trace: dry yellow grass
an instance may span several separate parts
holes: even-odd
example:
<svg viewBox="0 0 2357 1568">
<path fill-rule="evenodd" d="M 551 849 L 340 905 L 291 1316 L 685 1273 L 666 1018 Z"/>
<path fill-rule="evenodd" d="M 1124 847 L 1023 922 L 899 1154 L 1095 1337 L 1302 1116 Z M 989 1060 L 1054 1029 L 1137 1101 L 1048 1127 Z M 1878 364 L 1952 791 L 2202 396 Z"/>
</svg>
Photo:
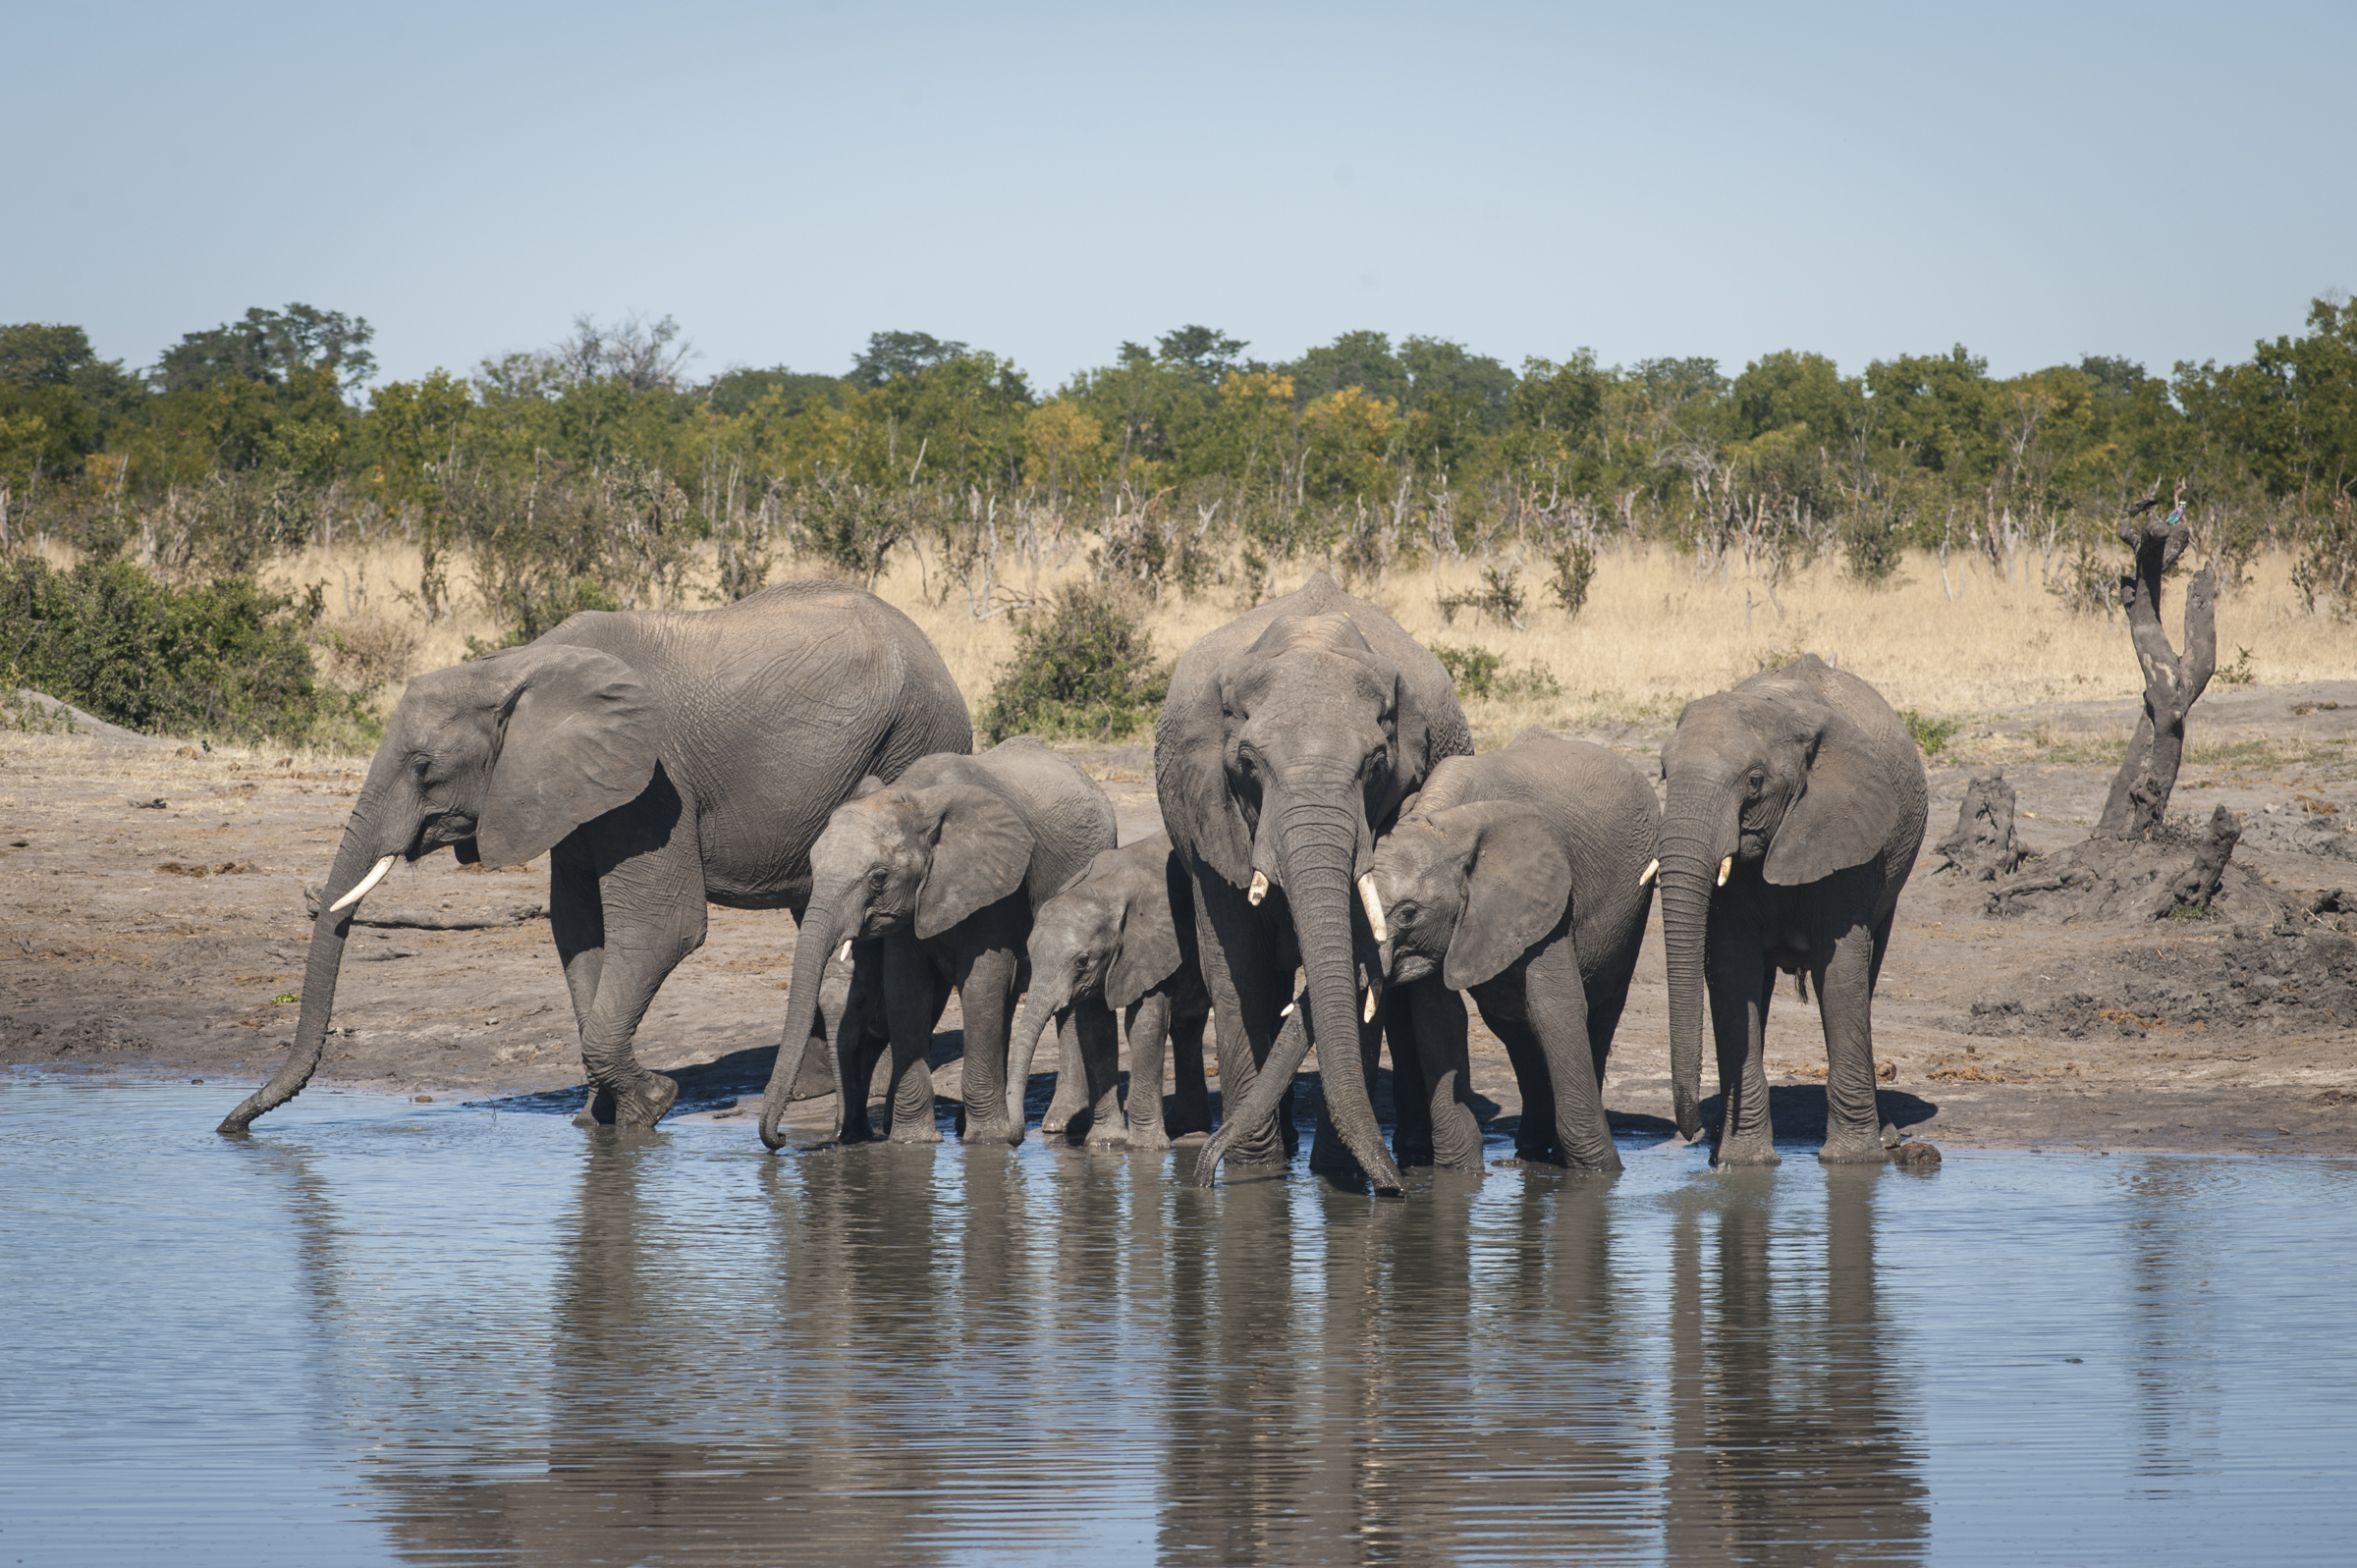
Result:
<svg viewBox="0 0 2357 1568">
<path fill-rule="evenodd" d="M 1585 612 L 1568 622 L 1526 570 L 1520 628 L 1467 611 L 1445 622 L 1437 598 L 1481 586 L 1475 565 L 1402 570 L 1352 585 L 1425 642 L 1481 648 L 1504 657 L 1506 676 L 1544 667 L 1561 691 L 1468 703 L 1481 744 L 1496 745 L 1526 724 L 1586 727 L 1670 720 L 1684 703 L 1801 652 L 1816 652 L 1873 682 L 1893 705 L 1941 716 L 1973 717 L 2056 699 L 2135 697 L 2141 685 L 2122 621 L 2071 614 L 2039 584 L 2034 560 L 2008 581 L 1951 560 L 1946 588 L 1935 560 L 1912 556 L 1891 587 L 1863 588 L 1828 562 L 1784 578 L 1774 601 L 1738 568 L 1698 582 L 1691 558 L 1661 548 L 1599 556 Z M 417 553 L 399 547 L 306 553 L 278 563 L 269 575 L 279 586 L 324 581 L 330 625 L 413 634 L 410 675 L 463 659 L 468 637 L 491 639 L 496 629 L 481 612 L 462 565 L 451 571 L 456 613 L 429 626 L 399 590 L 415 586 Z M 2347 676 L 2357 665 L 2357 636 L 2345 622 L 2302 612 L 2289 583 L 2290 558 L 2275 554 L 2253 562 L 2247 584 L 2221 601 L 2218 617 L 2221 664 L 2246 647 L 2255 678 L 2267 684 Z M 1013 617 L 974 622 L 959 591 L 941 603 L 920 590 L 942 582 L 938 561 L 927 569 L 904 553 L 877 588 L 931 636 L 976 710 L 1016 641 Z M 1158 651 L 1171 657 L 1237 613 L 1231 590 L 1191 601 L 1170 594 L 1149 616 Z M 2174 580 L 2164 608 L 2172 637 L 2181 637 L 2182 594 Z M 702 582 L 692 582 L 677 608 L 708 608 Z M 1304 564 L 1279 574 L 1288 590 L 1311 569 Z M 388 708 L 402 687 L 398 679 L 384 693 Z M 772 580 L 797 573 L 788 561 Z"/>
</svg>

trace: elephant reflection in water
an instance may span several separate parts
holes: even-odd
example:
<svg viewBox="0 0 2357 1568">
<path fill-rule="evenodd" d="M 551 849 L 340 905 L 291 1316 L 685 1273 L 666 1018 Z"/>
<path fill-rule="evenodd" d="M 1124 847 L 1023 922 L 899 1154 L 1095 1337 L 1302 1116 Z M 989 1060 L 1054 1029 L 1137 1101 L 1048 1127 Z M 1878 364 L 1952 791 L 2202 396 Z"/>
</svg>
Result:
<svg viewBox="0 0 2357 1568">
<path fill-rule="evenodd" d="M 961 1271 L 970 1283 L 1002 1249 L 991 1235 L 947 1236 L 932 1201 L 931 1153 L 874 1150 L 857 1172 L 846 1161 L 765 1162 L 754 1168 L 774 1215 L 782 1269 L 748 1276 L 734 1251 L 683 1249 L 676 1219 L 643 1184 L 668 1135 L 603 1128 L 590 1137 L 572 1235 L 549 1294 L 551 1365 L 524 1358 L 546 1394 L 527 1422 L 516 1444 L 454 1450 L 452 1433 L 477 1429 L 464 1412 L 433 1413 L 434 1390 L 404 1403 L 392 1432 L 373 1433 L 386 1524 L 403 1558 L 559 1565 L 638 1558 L 654 1546 L 693 1560 L 697 1545 L 727 1543 L 721 1559 L 860 1564 L 937 1563 L 955 1554 L 938 1484 L 945 1462 L 921 1440 L 938 1432 L 939 1387 L 905 1374 L 950 1320 L 945 1290 Z M 490 1368 L 490 1383 L 458 1396 L 494 1405 L 517 1393 Z M 909 1167 L 876 1181 L 874 1163 L 896 1160 Z"/>
<path fill-rule="evenodd" d="M 1666 1529 L 1667 1559 L 1677 1564 L 1736 1563 L 1919 1562 L 1927 1552 L 1930 1522 L 1920 1441 L 1901 1418 L 1899 1377 L 1891 1371 L 1876 1292 L 1872 1197 L 1883 1170 L 1873 1166 L 1828 1166 L 1822 1296 L 1813 1277 L 1776 1277 L 1773 1266 L 1777 1176 L 1769 1169 L 1732 1169 L 1680 1194 L 1672 1223 L 1671 1438 Z"/>
<path fill-rule="evenodd" d="M 1208 1226 L 1171 1246 L 1169 1437 L 1157 1560 L 1179 1564 L 1618 1560 L 1657 1539 L 1646 1370 L 1616 1306 L 1608 1188 L 1534 1174 L 1476 1244 L 1476 1184 L 1444 1177 L 1412 1204 L 1370 1208 L 1333 1191 L 1252 1180 L 1223 1188 Z"/>
</svg>

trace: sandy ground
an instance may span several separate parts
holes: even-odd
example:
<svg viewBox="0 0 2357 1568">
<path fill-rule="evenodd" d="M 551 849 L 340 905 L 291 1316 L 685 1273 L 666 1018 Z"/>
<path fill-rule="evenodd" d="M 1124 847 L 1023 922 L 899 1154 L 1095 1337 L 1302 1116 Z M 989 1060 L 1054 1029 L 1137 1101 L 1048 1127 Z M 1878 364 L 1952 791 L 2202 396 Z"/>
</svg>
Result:
<svg viewBox="0 0 2357 1568">
<path fill-rule="evenodd" d="M 2224 899 L 2215 919 L 2084 927 L 1984 914 L 1984 889 L 1919 871 L 1906 892 L 1875 1017 L 1886 1118 L 1944 1146 L 2357 1154 L 2357 913 L 2278 920 Z M 362 773 L 360 762 L 195 749 L 118 732 L 110 736 L 0 733 L 0 1063 L 81 1072 L 188 1076 L 220 1082 L 223 1110 L 276 1066 L 292 1035 L 308 929 L 301 889 L 323 878 Z M 526 1097 L 553 1109 L 577 1104 L 581 1078 L 568 1002 L 543 918 L 546 863 L 489 875 L 440 856 L 394 873 L 366 909 L 519 923 L 467 931 L 355 927 L 321 1081 L 466 1100 Z M 2247 816 L 2238 857 L 2306 908 L 2336 887 L 2357 897 L 2357 680 L 2218 690 L 2194 712 L 2195 750 L 2173 807 L 2198 819 L 2220 800 Z M 748 1120 L 733 1101 L 766 1082 L 795 948 L 790 916 L 712 909 L 709 941 L 664 986 L 637 1038 L 642 1060 L 683 1077 L 680 1114 Z M 2090 701 L 2024 708 L 1974 727 L 1933 770 L 1932 839 L 1947 833 L 1968 778 L 2000 763 L 2018 789 L 2024 836 L 2040 851 L 2077 841 L 2099 812 L 2111 766 L 2080 758 L 2134 720 L 2132 704 Z M 1622 1131 L 1671 1135 L 1666 1010 L 1657 917 L 1616 1051 L 1606 1098 Z M 1780 1133 L 1823 1125 L 1823 1051 L 1812 1008 L 1781 988 L 1767 1047 Z M 1146 751 L 1075 752 L 1116 800 L 1125 839 L 1159 826 Z M 1520 1106 L 1503 1050 L 1476 1022 L 1474 1088 L 1488 1115 L 1514 1116 Z M 957 1095 L 956 1006 L 935 1045 L 937 1093 Z M 1661 734 L 1632 729 L 1600 735 L 1650 768 Z M 817 1127 L 832 1101 L 797 1107 L 796 1123 Z"/>
</svg>

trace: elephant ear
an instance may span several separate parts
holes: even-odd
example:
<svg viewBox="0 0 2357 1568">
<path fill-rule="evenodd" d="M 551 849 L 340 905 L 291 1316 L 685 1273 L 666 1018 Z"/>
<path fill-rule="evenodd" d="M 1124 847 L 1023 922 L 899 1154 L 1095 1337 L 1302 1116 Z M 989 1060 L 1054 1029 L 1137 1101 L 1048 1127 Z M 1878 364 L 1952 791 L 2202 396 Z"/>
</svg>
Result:
<svg viewBox="0 0 2357 1568">
<path fill-rule="evenodd" d="M 1830 707 L 1825 708 L 1801 792 L 1786 810 L 1763 860 L 1764 880 L 1778 886 L 1806 886 L 1882 854 L 1896 827 L 1903 801 L 1870 737 L 1853 723 Z"/>
<path fill-rule="evenodd" d="M 1527 807 L 1502 802 L 1485 802 L 1433 812 L 1424 821 L 1451 843 L 1462 845 L 1467 865 L 1466 893 L 1444 964 L 1443 983 L 1456 991 L 1483 983 L 1512 964 L 1561 921 L 1570 897 L 1571 870 L 1567 855 L 1538 815 Z"/>
<path fill-rule="evenodd" d="M 652 690 L 627 664 L 610 654 L 575 644 L 534 644 L 482 661 L 512 684 L 504 703 L 501 743 L 478 817 L 475 844 L 486 870 L 521 863 L 552 847 L 577 827 L 636 798 L 648 785 L 657 765 L 662 721 Z"/>
<path fill-rule="evenodd" d="M 1104 984 L 1106 1002 L 1116 1008 L 1126 1007 L 1178 968 L 1182 955 L 1173 910 L 1159 867 L 1153 876 L 1141 884 L 1126 905 L 1118 947 Z"/>
<path fill-rule="evenodd" d="M 1240 890 L 1248 884 L 1252 870 L 1253 837 L 1232 795 L 1226 769 L 1227 729 L 1223 703 L 1224 670 L 1194 683 L 1192 692 L 1172 692 L 1157 728 L 1156 756 L 1157 793 L 1173 841 L 1185 845 L 1193 857 Z"/>
<path fill-rule="evenodd" d="M 929 823 L 933 848 L 926 876 L 919 892 L 914 929 L 918 939 L 929 939 L 948 931 L 979 909 L 1010 895 L 1022 886 L 1035 844 L 1029 826 L 1001 795 L 988 788 L 971 783 L 935 785 L 914 791 L 913 799 L 922 819 Z"/>
</svg>

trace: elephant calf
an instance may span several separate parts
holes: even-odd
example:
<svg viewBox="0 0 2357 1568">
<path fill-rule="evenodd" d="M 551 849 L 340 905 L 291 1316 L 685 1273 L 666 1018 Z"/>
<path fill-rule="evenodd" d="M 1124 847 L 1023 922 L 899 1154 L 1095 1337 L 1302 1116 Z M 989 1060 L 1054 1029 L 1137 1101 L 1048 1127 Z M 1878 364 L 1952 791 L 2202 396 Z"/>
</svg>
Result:
<svg viewBox="0 0 2357 1568">
<path fill-rule="evenodd" d="M 1638 958 L 1649 909 L 1658 812 L 1653 790 L 1637 767 L 1600 746 L 1532 729 L 1500 752 L 1444 759 L 1391 832 L 1378 840 L 1361 895 L 1376 933 L 1394 1072 L 1398 1162 L 1478 1169 L 1483 1139 L 1467 1100 L 1467 1030 L 1460 991 L 1469 993 L 1508 1051 L 1523 1100 L 1517 1155 L 1601 1172 L 1620 1169 L 1600 1098 L 1606 1060 Z M 1296 1015 L 1283 1034 L 1255 1096 L 1297 1067 L 1309 1042 Z M 1217 1154 L 1208 1148 L 1196 1179 L 1208 1182 Z"/>
<path fill-rule="evenodd" d="M 1165 833 L 1097 855 L 1080 877 L 1039 909 L 1029 941 L 1030 985 L 1016 1017 L 1012 1038 L 1006 1108 L 1009 1142 L 1019 1145 L 1024 1135 L 1023 1096 L 1038 1038 L 1051 1018 L 1066 1019 L 1082 1051 L 1066 1054 L 1059 1070 L 1058 1107 L 1074 1101 L 1095 1107 L 1089 1143 L 1118 1142 L 1111 1079 L 1099 1080 L 1088 1059 L 1103 1053 L 1089 1044 L 1109 1034 L 1113 1009 L 1124 1009 L 1131 1057 L 1125 1139 L 1131 1149 L 1167 1150 L 1171 1134 L 1208 1130 L 1211 1125 L 1201 1045 L 1210 1004 L 1196 956 L 1191 888 Z M 1161 1091 L 1167 1046 L 1176 1041 L 1178 1091 L 1173 1127 L 1165 1124 Z M 1085 1099 L 1070 1079 L 1076 1066 L 1087 1079 Z M 1053 1107 L 1042 1132 L 1060 1130 Z"/>
<path fill-rule="evenodd" d="M 1037 909 L 1116 840 L 1115 813 L 1104 791 L 1071 763 L 1026 735 L 975 756 L 945 754 L 918 759 L 890 786 L 870 781 L 833 813 L 810 852 L 813 892 L 798 939 L 784 1042 L 808 1045 L 826 964 L 836 947 L 861 944 L 844 1020 L 836 1029 L 843 1141 L 869 1138 L 865 1094 L 874 1063 L 863 1008 L 882 1005 L 892 1054 L 890 1138 L 900 1142 L 935 1142 L 929 1042 L 954 988 L 961 999 L 964 1036 L 960 1135 L 969 1142 L 1006 1138 L 1005 1072 L 1009 1018 L 1025 981 L 1025 949 Z M 784 1143 L 779 1125 L 798 1070 L 797 1053 L 782 1049 L 766 1095 L 760 1134 L 772 1150 Z M 1109 1085 L 1114 1071 L 1109 1057 L 1101 1067 Z"/>
</svg>

